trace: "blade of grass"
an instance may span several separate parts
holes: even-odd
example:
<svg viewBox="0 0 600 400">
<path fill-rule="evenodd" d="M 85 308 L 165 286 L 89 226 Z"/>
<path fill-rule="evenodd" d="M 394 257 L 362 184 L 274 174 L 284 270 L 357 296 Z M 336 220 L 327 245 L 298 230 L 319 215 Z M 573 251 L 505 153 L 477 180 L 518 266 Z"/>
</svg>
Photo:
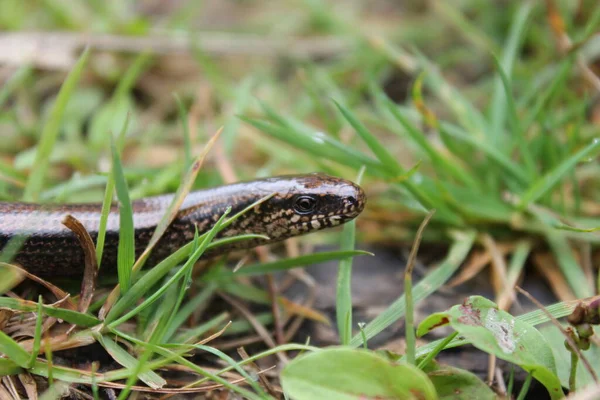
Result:
<svg viewBox="0 0 600 400">
<path fill-rule="evenodd" d="M 49 168 L 50 156 L 57 140 L 60 129 L 60 125 L 68 102 L 78 82 L 89 57 L 89 48 L 86 48 L 62 85 L 48 119 L 43 128 L 37 148 L 34 166 L 28 179 L 23 195 L 23 200 L 29 202 L 36 201 L 38 198 L 43 186 L 43 181 Z"/>
<path fill-rule="evenodd" d="M 131 355 L 124 349 L 109 337 L 98 333 L 99 334 L 94 335 L 97 340 L 117 363 L 128 369 L 133 369 L 136 364 L 137 366 L 137 359 Z M 152 388 L 160 388 L 165 386 L 167 382 L 152 370 L 139 373 L 139 379 Z"/>
<path fill-rule="evenodd" d="M 173 321 L 179 311 L 184 299 L 186 293 L 188 289 L 192 284 L 192 276 L 193 268 L 188 268 L 181 278 L 181 284 L 178 291 L 176 300 L 174 304 L 169 302 L 168 316 L 163 324 L 157 326 L 157 331 L 160 331 L 159 337 L 156 338 L 156 342 L 161 343 L 165 342 L 167 339 L 166 337 L 167 331 L 172 329 Z M 194 248 L 197 249 L 199 242 L 197 229 L 196 228 L 194 240 Z"/>
<path fill-rule="evenodd" d="M 221 127 L 206 144 L 200 154 L 194 160 L 183 179 L 174 196 L 172 201 L 167 210 L 159 222 L 153 234 L 147 247 L 134 265 L 133 270 L 136 271 L 140 269 L 153 248 L 160 239 L 172 221 L 176 217 L 177 213 L 195 181 L 198 174 L 202 167 L 206 157 L 220 136 L 223 130 Z"/>
<path fill-rule="evenodd" d="M 193 345 L 197 349 L 209 353 L 217 357 L 222 360 L 233 368 L 243 377 L 245 378 L 249 385 L 253 388 L 256 393 L 263 398 L 268 398 L 268 396 L 261 387 L 258 383 L 255 378 L 251 377 L 241 366 L 239 363 L 238 363 L 225 353 L 215 348 L 209 346 L 203 345 Z"/>
<path fill-rule="evenodd" d="M 214 273 L 208 272 L 205 276 L 207 281 L 214 279 L 229 279 L 235 276 L 255 276 L 282 271 L 284 271 L 307 265 L 321 263 L 338 260 L 361 255 L 373 255 L 373 253 L 359 250 L 354 250 L 350 251 L 340 251 L 322 252 L 304 255 L 292 258 L 288 258 L 266 263 L 261 263 L 245 266 L 236 271 L 222 270 Z"/>
<path fill-rule="evenodd" d="M 132 269 L 135 259 L 135 243 L 133 217 L 133 211 L 126 181 L 120 159 L 120 155 L 113 140 L 111 143 L 112 157 L 112 166 L 113 174 L 118 201 L 119 219 L 119 231 L 118 254 L 117 264 L 119 285 L 123 294 L 129 290 L 131 284 L 131 279 Z"/>
<path fill-rule="evenodd" d="M 403 126 L 410 137 L 419 147 L 423 151 L 429 156 L 437 171 L 441 173 L 448 174 L 467 186 L 475 189 L 479 187 L 480 185 L 474 176 L 455 162 L 442 156 L 440 152 L 436 150 L 431 141 L 426 138 L 425 134 L 417 129 L 400 111 L 396 104 L 392 102 L 389 98 L 383 95 L 383 103 L 389 111 L 392 116 Z M 379 88 L 375 91 L 382 91 Z"/>
<path fill-rule="evenodd" d="M 111 163 L 111 170 L 108 176 L 106 184 L 104 197 L 102 205 L 101 213 L 98 232 L 96 243 L 96 257 L 98 269 L 100 269 L 105 240 L 108 217 L 111 208 L 113 196 L 115 188 L 115 173 L 113 165 Z M 126 118 L 126 119 L 120 134 L 117 140 L 116 149 L 117 153 L 121 155 L 125 142 L 125 137 L 130 118 Z"/>
<path fill-rule="evenodd" d="M 154 56 L 149 53 L 140 53 L 132 62 L 120 79 L 109 101 L 102 106 L 95 114 L 90 123 L 88 138 L 89 146 L 93 149 L 103 149 L 108 145 L 106 132 L 117 132 L 125 123 L 125 119 L 134 119 L 135 113 L 134 104 L 128 97 L 141 74 L 150 66 Z"/>
<path fill-rule="evenodd" d="M 222 131 L 220 128 L 207 143 L 202 151 L 192 164 L 174 196 L 172 201 L 165 213 L 157 225 L 155 230 L 146 248 L 131 268 L 134 273 L 141 269 L 147 258 L 166 230 L 175 217 L 185 198 L 189 192 L 203 164 L 205 158 Z M 99 314 L 102 320 L 110 311 L 121 291 L 120 284 L 113 289 Z"/>
<path fill-rule="evenodd" d="M 218 327 L 226 324 L 230 319 L 230 315 L 227 313 L 221 313 L 208 321 L 189 329 L 183 330 L 176 335 L 172 343 L 178 343 L 182 344 L 191 343 L 199 341 L 199 337 L 204 334 L 210 331 L 213 332 L 218 331 Z M 229 332 L 229 329 L 226 331 Z"/>
<path fill-rule="evenodd" d="M 389 152 L 383 144 L 377 140 L 359 120 L 355 116 L 351 111 L 334 100 L 334 102 L 342 114 L 387 170 L 390 178 L 394 179 L 398 179 L 405 175 L 406 171 Z M 433 201 L 431 196 L 425 192 L 421 186 L 416 185 L 409 179 L 402 181 L 402 184 L 427 209 L 436 208 L 444 217 L 453 221 L 457 224 L 461 224 L 461 218 L 455 214 L 442 203 Z"/>
<path fill-rule="evenodd" d="M 509 118 L 508 118 L 512 131 L 512 135 L 516 142 L 529 179 L 532 179 L 535 175 L 535 163 L 533 159 L 533 156 L 528 146 L 525 136 L 525 132 L 522 131 L 519 117 L 518 116 L 515 102 L 512 94 L 510 81 L 502 66 L 495 56 L 493 58 L 498 74 L 499 74 L 501 83 L 505 93 L 505 98 L 509 112 Z M 507 111 L 501 110 L 503 111 L 496 111 L 497 114 L 503 114 Z M 499 122 L 497 122 L 499 131 L 502 127 Z M 499 119 L 504 117 L 496 116 Z"/>
<path fill-rule="evenodd" d="M 529 205 L 548 193 L 552 188 L 574 168 L 576 164 L 583 160 L 588 158 L 600 148 L 600 139 L 596 138 L 588 145 L 563 161 L 545 174 L 533 183 L 526 192 L 522 195 L 518 205 L 518 210 L 525 210 Z"/>
<path fill-rule="evenodd" d="M 16 89 L 26 80 L 32 75 L 33 69 L 31 66 L 23 66 L 16 70 L 0 89 L 0 109 L 2 109 L 3 105 L 13 92 Z"/>
<path fill-rule="evenodd" d="M 423 233 L 427 225 L 435 213 L 435 210 L 431 210 L 427 215 L 419 227 L 417 231 L 413 245 L 407 261 L 407 264 L 404 275 L 405 301 L 406 317 L 405 322 L 406 354 L 407 362 L 415 366 L 415 351 L 416 345 L 414 321 L 414 306 L 412 290 L 413 283 L 412 280 L 412 275 Z"/>
<path fill-rule="evenodd" d="M 61 319 L 69 323 L 82 327 L 92 327 L 101 323 L 101 321 L 91 315 L 82 313 L 72 310 L 60 308 L 56 308 L 48 305 L 42 305 L 43 312 L 49 316 Z M 37 311 L 38 305 L 36 302 L 20 299 L 5 297 L 0 297 L 0 308 L 3 308 L 33 313 Z"/>
<path fill-rule="evenodd" d="M 523 135 L 514 125 L 519 122 L 518 121 L 510 84 L 514 64 L 525 34 L 529 26 L 526 24 L 533 6 L 532 2 L 528 1 L 524 1 L 519 8 L 514 18 L 503 50 L 502 59 L 499 63 L 495 56 L 493 58 L 500 76 L 495 78 L 491 102 L 491 111 L 490 116 L 492 128 L 489 133 L 496 144 L 502 143 L 499 139 L 503 136 L 503 132 L 508 106 L 509 118 L 513 127 L 513 135 Z M 528 168 L 532 166 L 526 164 Z"/>
<path fill-rule="evenodd" d="M 341 344 L 346 346 L 350 342 L 352 335 L 352 294 L 351 290 L 352 264 L 353 257 L 343 258 L 339 263 L 336 290 L 336 316 L 337 326 Z M 353 251 L 355 246 L 356 237 L 356 222 L 353 220 L 345 225 L 342 233 L 340 247 L 341 251 Z M 365 170 L 363 167 L 359 172 L 357 179 L 359 185 Z"/>
<path fill-rule="evenodd" d="M 34 334 L 34 341 L 31 354 L 31 357 L 28 364 L 28 368 L 32 367 L 39 353 L 42 333 L 42 318 L 43 314 L 42 305 L 42 298 L 41 294 L 38 298 L 38 305 L 36 315 L 36 322 Z"/>
<path fill-rule="evenodd" d="M 23 368 L 27 368 L 31 357 L 29 353 L 22 348 L 19 344 L 2 331 L 0 329 L 0 353 L 19 366 Z"/>
<path fill-rule="evenodd" d="M 183 144 L 184 154 L 184 164 L 186 170 L 190 168 L 192 161 L 191 146 L 191 142 L 189 129 L 188 118 L 188 111 L 179 96 L 176 94 L 174 95 L 178 110 L 178 114 L 180 119 L 180 123 L 182 127 Z"/>
<path fill-rule="evenodd" d="M 179 249 L 155 266 L 139 279 L 136 284 L 145 289 L 124 295 L 118 302 L 111 306 L 105 319 L 110 315 L 114 317 L 121 315 L 125 310 L 136 302 L 140 297 L 144 295 L 145 291 L 153 286 L 175 266 L 183 261 L 191 254 L 193 243 L 190 242 Z M 247 207 L 223 223 L 222 229 L 233 223 L 238 218 L 273 195 L 268 195 Z M 209 244 L 208 248 L 216 247 L 220 244 L 228 242 L 236 238 L 228 238 L 228 241 L 225 240 L 215 241 Z M 205 238 L 208 232 L 200 236 L 200 240 Z M 243 237 L 252 237 L 252 235 L 243 235 Z"/>
<path fill-rule="evenodd" d="M 186 367 L 209 380 L 213 381 L 222 385 L 235 393 L 237 393 L 246 398 L 253 400 L 262 400 L 262 398 L 247 390 L 220 377 L 221 371 L 216 374 L 211 373 L 190 361 L 184 358 L 179 354 L 161 346 L 156 345 L 143 342 L 121 331 L 113 331 L 120 336 L 138 345 L 146 346 L 149 349 L 162 356 L 166 359 Z M 127 378 L 132 374 L 128 371 L 124 377 L 122 371 L 119 375 L 115 374 L 110 375 L 111 380 Z M 150 362 L 148 368 L 158 369 L 162 362 Z M 243 365 L 253 358 L 252 357 L 237 364 Z M 196 382 L 187 386 L 193 386 Z M 188 347 L 183 348 L 187 351 Z M 227 368 L 235 368 L 231 366 Z M 226 368 L 227 371 L 231 370 Z"/>
<path fill-rule="evenodd" d="M 479 140 L 456 126 L 446 123 L 442 123 L 440 126 L 440 130 L 447 134 L 467 143 L 485 154 L 506 172 L 510 174 L 514 178 L 521 184 L 526 184 L 528 180 L 527 176 L 520 167 L 513 162 L 509 157 L 502 153 L 500 149 L 492 144 L 483 140 Z"/>
<path fill-rule="evenodd" d="M 568 79 L 575 60 L 575 54 L 572 54 L 561 61 L 559 65 L 558 71 L 551 75 L 552 79 L 550 84 L 540 95 L 538 90 L 538 92 L 534 98 L 535 102 L 533 105 L 527 106 L 531 111 L 527 114 L 522 125 L 523 132 L 527 132 L 532 125 L 540 116 L 544 112 L 549 108 L 547 106 L 554 97 L 556 95 L 561 92 L 561 87 L 563 87 Z"/>
</svg>

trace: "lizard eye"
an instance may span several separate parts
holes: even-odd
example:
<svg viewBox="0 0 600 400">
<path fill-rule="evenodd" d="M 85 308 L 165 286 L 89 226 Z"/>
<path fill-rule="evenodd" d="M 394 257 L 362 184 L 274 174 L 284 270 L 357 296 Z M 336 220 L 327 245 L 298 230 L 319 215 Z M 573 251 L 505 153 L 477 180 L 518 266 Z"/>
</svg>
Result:
<svg viewBox="0 0 600 400">
<path fill-rule="evenodd" d="M 303 195 L 296 198 L 293 206 L 296 213 L 301 214 L 306 214 L 312 212 L 316 208 L 317 200 L 311 196 Z"/>
</svg>

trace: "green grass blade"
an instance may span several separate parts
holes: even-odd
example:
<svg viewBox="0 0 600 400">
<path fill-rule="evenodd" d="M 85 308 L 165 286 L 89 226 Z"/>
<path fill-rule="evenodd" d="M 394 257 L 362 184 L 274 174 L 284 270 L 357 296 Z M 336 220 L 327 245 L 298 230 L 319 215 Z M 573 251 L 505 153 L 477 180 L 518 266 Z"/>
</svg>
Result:
<svg viewBox="0 0 600 400">
<path fill-rule="evenodd" d="M 179 96 L 174 95 L 177 105 L 178 109 L 178 113 L 182 129 L 183 143 L 184 157 L 184 161 L 185 169 L 190 168 L 192 160 L 192 147 L 191 143 L 188 119 L 188 111 Z"/>
<path fill-rule="evenodd" d="M 549 227 L 545 237 L 552 250 L 558 264 L 566 280 L 577 298 L 584 298 L 592 296 L 594 292 L 593 283 L 588 280 L 581 266 L 573 254 L 573 251 L 568 241 L 561 232 L 555 230 Z"/>
<path fill-rule="evenodd" d="M 135 243 L 133 217 L 133 211 L 126 180 L 115 143 L 111 142 L 112 156 L 112 167 L 118 201 L 119 217 L 119 232 L 118 255 L 118 260 L 117 264 L 119 284 L 121 289 L 121 293 L 126 293 L 129 289 L 131 285 L 132 266 L 135 260 Z"/>
<path fill-rule="evenodd" d="M 197 295 L 185 302 L 181 308 L 176 312 L 165 333 L 164 337 L 164 341 L 169 341 L 177 331 L 194 312 L 205 307 L 208 302 L 215 292 L 217 287 L 214 283 L 208 283 Z"/>
<path fill-rule="evenodd" d="M 36 315 L 36 322 L 34 334 L 34 341 L 32 349 L 31 357 L 27 367 L 32 367 L 39 353 L 40 349 L 42 330 L 43 311 L 42 304 L 43 306 L 41 294 L 38 299 L 38 305 Z"/>
<path fill-rule="evenodd" d="M 134 104 L 128 96 L 140 76 L 151 64 L 153 57 L 150 53 L 142 53 L 137 56 L 122 76 L 117 85 L 109 101 L 102 106 L 95 114 L 90 123 L 88 142 L 91 148 L 100 150 L 105 148 L 108 143 L 107 136 L 107 132 L 116 132 L 121 129 L 124 124 L 126 119 L 134 119 L 131 125 L 135 126 L 135 119 L 132 115 L 135 109 Z"/>
<path fill-rule="evenodd" d="M 30 354 L 26 351 L 15 341 L 2 331 L 0 331 L 0 353 L 19 366 L 25 368 L 29 367 Z"/>
<path fill-rule="evenodd" d="M 287 258 L 271 262 L 255 264 L 243 267 L 234 272 L 226 270 L 218 271 L 215 276 L 220 279 L 235 276 L 254 276 L 288 270 L 303 266 L 330 261 L 333 261 L 361 255 L 374 255 L 368 251 L 354 250 L 351 251 L 338 251 L 324 252 L 309 254 L 292 258 Z M 212 278 L 211 273 L 208 273 L 207 277 L 208 281 Z"/>
<path fill-rule="evenodd" d="M 102 205 L 100 220 L 96 244 L 96 257 L 98 268 L 101 268 L 101 263 L 105 240 L 107 223 L 112 203 L 115 186 L 115 179 L 114 170 L 111 166 L 111 172 L 108 177 L 106 184 L 104 197 Z M 125 137 L 129 121 L 127 117 L 117 141 L 117 150 L 118 154 L 121 154 L 125 141 Z"/>
<path fill-rule="evenodd" d="M 7 358 L 0 358 L 0 377 L 11 375 L 15 375 L 19 374 L 23 372 L 23 371 L 24 370 L 11 360 Z"/>
<path fill-rule="evenodd" d="M 42 305 L 43 312 L 49 316 L 61 319 L 69 323 L 82 327 L 92 327 L 101 323 L 101 321 L 91 315 L 72 310 L 60 308 L 56 308 L 48 305 Z M 37 313 L 38 303 L 26 300 L 6 297 L 0 297 L 0 308 L 10 309 L 27 312 Z"/>
<path fill-rule="evenodd" d="M 137 364 L 137 359 L 130 354 L 113 340 L 107 336 L 99 334 L 95 335 L 95 336 L 98 341 L 106 350 L 117 363 L 128 369 L 133 369 Z M 145 383 L 150 387 L 155 389 L 163 387 L 168 383 L 157 374 L 151 370 L 142 372 L 139 375 L 139 379 Z"/>
<path fill-rule="evenodd" d="M 398 177 L 402 175 L 406 172 L 398 162 L 396 159 L 376 137 L 371 134 L 368 130 L 351 111 L 334 100 L 335 105 L 365 143 L 389 172 L 391 177 Z"/>
<path fill-rule="evenodd" d="M 464 128 L 480 140 L 483 140 L 487 135 L 489 128 L 487 121 L 480 111 L 469 101 L 463 93 L 455 88 L 445 79 L 436 66 L 427 59 L 421 54 L 419 57 L 420 62 L 425 71 L 425 82 L 428 88 L 439 96 L 443 101 L 454 113 L 456 117 Z"/>
<path fill-rule="evenodd" d="M 29 66 L 24 66 L 16 70 L 12 75 L 4 84 L 0 89 L 0 110 L 6 101 L 13 92 L 15 90 L 26 80 L 32 75 L 33 69 Z"/>
<path fill-rule="evenodd" d="M 525 121 L 522 125 L 524 132 L 528 131 L 532 124 L 547 110 L 547 106 L 554 97 L 556 95 L 561 92 L 561 87 L 563 87 L 570 75 L 574 63 L 575 55 L 569 55 L 560 62 L 558 70 L 552 76 L 552 80 L 548 88 L 544 89 L 541 94 L 538 93 L 535 97 L 536 100 L 534 104 L 528 107 L 531 111 L 527 114 L 527 118 L 524 118 Z"/>
<path fill-rule="evenodd" d="M 527 176 L 519 166 L 517 165 L 496 146 L 484 140 L 479 140 L 456 126 L 442 122 L 440 129 L 449 135 L 467 143 L 485 154 L 506 172 L 510 174 L 513 178 L 517 179 L 519 183 L 524 184 L 528 182 Z"/>
<path fill-rule="evenodd" d="M 541 197 L 545 195 L 576 166 L 576 164 L 583 160 L 591 157 L 593 153 L 597 151 L 600 146 L 600 139 L 594 139 L 591 143 L 568 158 L 534 182 L 531 186 L 521 197 L 518 207 L 521 210 L 526 209 L 530 204 L 535 202 Z"/>
<path fill-rule="evenodd" d="M 174 343 L 179 343 L 183 344 L 188 343 L 194 343 L 199 341 L 201 336 L 207 333 L 218 331 L 218 330 L 229 322 L 231 318 L 229 314 L 224 312 L 205 322 L 194 326 L 192 328 L 183 330 L 175 336 Z M 224 333 L 229 333 L 232 326 L 231 323 L 228 328 Z"/>
<path fill-rule="evenodd" d="M 460 266 L 468 254 L 472 247 L 476 236 L 476 232 L 467 232 L 465 233 L 458 233 L 456 238 L 449 251 L 447 256 L 435 270 L 431 272 L 413 288 L 414 303 L 421 301 L 441 287 L 454 273 Z M 405 315 L 405 297 L 403 294 L 387 308 L 365 326 L 363 330 L 367 340 L 372 338 Z M 363 337 L 359 334 L 354 336 L 349 344 L 357 348 L 363 344 Z"/>
<path fill-rule="evenodd" d="M 512 135 L 516 142 L 529 179 L 533 178 L 535 175 L 535 163 L 531 152 L 526 141 L 525 134 L 522 130 L 519 117 L 518 116 L 515 102 L 512 94 L 510 81 L 502 66 L 499 62 L 496 57 L 493 57 L 497 71 L 500 76 L 500 80 L 505 93 L 505 99 L 509 112 L 509 121 L 512 131 Z M 499 125 L 497 129 L 501 129 L 500 121 L 495 123 Z M 504 111 L 496 111 L 498 114 L 506 112 Z M 500 119 L 499 115 L 497 118 Z"/>
<path fill-rule="evenodd" d="M 350 257 L 340 260 L 338 271 L 336 293 L 336 319 L 341 345 L 348 345 L 352 336 L 352 295 L 351 290 L 352 264 L 353 258 Z M 340 249 L 343 251 L 353 251 L 355 246 L 356 236 L 356 221 L 354 220 L 344 226 L 341 238 Z M 356 182 L 360 184 L 364 171 L 364 167 L 359 173 Z"/>
<path fill-rule="evenodd" d="M 330 145 L 331 139 L 325 139 L 320 135 L 311 137 L 275 124 L 242 116 L 238 116 L 241 120 L 263 132 L 296 148 L 301 149 L 315 157 L 323 157 L 348 166 L 358 169 L 363 165 L 369 167 L 370 172 L 380 172 L 380 174 L 385 174 L 385 168 L 376 160 L 371 159 L 364 155 L 358 157 L 350 152 L 350 154 L 347 146 L 342 146 L 338 147 Z"/>
<path fill-rule="evenodd" d="M 237 371 L 249 384 L 254 390 L 257 393 L 265 399 L 269 397 L 267 395 L 255 379 L 254 379 L 243 369 L 239 363 L 238 363 L 225 353 L 215 348 L 209 346 L 201 345 L 193 345 L 197 349 L 209 353 L 217 357 L 222 360 Z"/>
<path fill-rule="evenodd" d="M 430 140 L 426 138 L 425 134 L 417 129 L 400 111 L 397 105 L 386 97 L 382 100 L 390 113 L 404 128 L 410 137 L 419 147 L 423 151 L 428 155 L 439 173 L 447 174 L 471 188 L 478 188 L 480 185 L 474 177 L 457 163 L 449 159 L 442 156 L 439 151 L 435 148 Z"/>
<path fill-rule="evenodd" d="M 505 44 L 501 62 L 498 62 L 494 56 L 496 66 L 501 75 L 500 77 L 495 79 L 491 103 L 491 129 L 490 133 L 494 142 L 500 144 L 507 112 L 507 107 L 513 124 L 518 121 L 509 82 L 511 81 L 513 67 L 523 39 L 528 27 L 527 23 L 533 4 L 529 1 L 525 1 L 518 10 L 511 26 L 508 37 Z M 513 125 L 514 135 L 522 133 L 516 130 Z"/>
<path fill-rule="evenodd" d="M 86 48 L 62 85 L 48 119 L 42 131 L 40 140 L 37 148 L 34 166 L 28 179 L 23 195 L 23 200 L 29 202 L 36 201 L 43 187 L 43 181 L 48 170 L 50 160 L 50 156 L 55 145 L 60 131 L 60 125 L 68 102 L 78 82 L 89 57 L 89 48 Z"/>
</svg>

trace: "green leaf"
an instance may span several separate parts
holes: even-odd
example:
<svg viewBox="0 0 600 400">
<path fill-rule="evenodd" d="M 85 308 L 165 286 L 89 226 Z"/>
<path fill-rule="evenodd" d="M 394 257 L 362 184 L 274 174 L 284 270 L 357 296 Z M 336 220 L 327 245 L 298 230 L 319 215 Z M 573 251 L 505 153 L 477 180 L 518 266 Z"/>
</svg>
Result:
<svg viewBox="0 0 600 400">
<path fill-rule="evenodd" d="M 552 351 L 548 343 L 538 330 L 531 325 L 517 319 L 506 312 L 498 309 L 495 303 L 480 296 L 471 296 L 463 304 L 454 306 L 446 313 L 452 327 L 471 344 L 481 350 L 518 365 L 531 374 L 546 387 L 552 399 L 562 398 L 563 394 L 560 381 L 556 374 L 556 368 Z"/>
<path fill-rule="evenodd" d="M 564 387 L 569 387 L 569 377 L 571 370 L 571 352 L 565 348 L 565 338 L 561 331 L 554 325 L 548 325 L 541 328 L 540 332 L 550 344 L 556 361 L 557 369 L 557 373 Z M 590 348 L 582 353 L 587 359 L 595 373 L 600 375 L 600 346 L 596 345 L 592 339 Z M 579 360 L 577 368 L 576 375 L 577 390 L 589 385 L 594 384 L 594 379 Z"/>
<path fill-rule="evenodd" d="M 346 348 L 331 348 L 310 354 L 297 357 L 286 366 L 281 374 L 282 387 L 287 395 L 296 400 L 326 399 L 330 400 L 405 399 L 437 399 L 436 392 L 431 382 L 423 372 L 417 368 L 408 364 L 391 362 L 384 358 L 372 352 L 363 350 Z"/>
<path fill-rule="evenodd" d="M 495 392 L 484 382 L 474 374 L 465 370 L 445 365 L 441 365 L 436 362 L 430 362 L 423 370 L 427 375 L 433 384 L 440 400 L 493 400 L 497 399 Z"/>
<path fill-rule="evenodd" d="M 418 337 L 421 337 L 435 329 L 439 327 L 445 326 L 449 324 L 449 320 L 446 312 L 438 312 L 440 313 L 435 313 L 428 316 L 420 323 L 417 329 L 416 333 Z"/>
</svg>

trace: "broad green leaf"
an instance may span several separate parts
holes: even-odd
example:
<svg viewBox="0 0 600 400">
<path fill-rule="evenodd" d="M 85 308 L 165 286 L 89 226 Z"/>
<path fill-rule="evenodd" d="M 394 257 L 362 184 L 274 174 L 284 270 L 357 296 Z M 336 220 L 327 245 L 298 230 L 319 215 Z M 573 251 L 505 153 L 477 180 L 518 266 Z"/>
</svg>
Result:
<svg viewBox="0 0 600 400">
<path fill-rule="evenodd" d="M 331 400 L 403 399 L 420 399 L 424 400 L 437 398 L 436 392 L 431 382 L 423 372 L 416 367 L 403 363 L 394 363 L 370 351 L 346 348 L 331 348 L 297 357 L 286 366 L 281 374 L 281 380 L 284 391 L 288 396 L 296 400 L 326 399 Z"/>
<path fill-rule="evenodd" d="M 540 332 L 531 325 L 518 320 L 506 312 L 498 309 L 495 303 L 480 296 L 471 296 L 463 304 L 454 306 L 446 313 L 451 326 L 470 343 L 481 350 L 518 365 L 530 373 L 546 387 L 552 399 L 557 399 L 563 397 L 561 384 L 556 374 L 556 367 L 551 348 Z"/>
</svg>

